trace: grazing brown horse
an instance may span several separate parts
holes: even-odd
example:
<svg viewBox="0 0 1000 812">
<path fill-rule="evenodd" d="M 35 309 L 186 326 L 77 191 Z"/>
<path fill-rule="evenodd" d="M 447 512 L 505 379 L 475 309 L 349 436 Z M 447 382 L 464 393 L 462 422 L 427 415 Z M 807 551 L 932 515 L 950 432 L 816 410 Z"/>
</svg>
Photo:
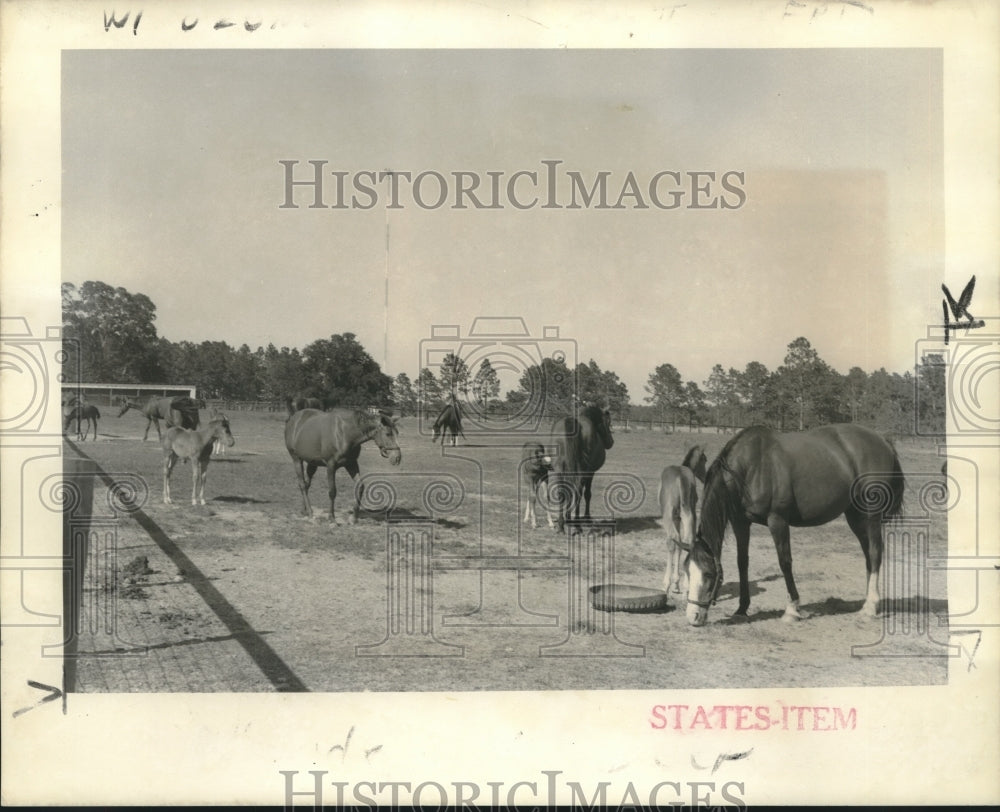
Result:
<svg viewBox="0 0 1000 812">
<path fill-rule="evenodd" d="M 433 425 L 433 433 L 432 442 L 437 442 L 439 437 L 443 446 L 447 436 L 450 432 L 452 446 L 457 446 L 457 436 L 461 435 L 466 440 L 462 427 L 460 408 L 456 400 L 452 400 L 439 414 Z"/>
<path fill-rule="evenodd" d="M 541 443 L 533 442 L 528 442 L 523 445 L 521 467 L 522 481 L 527 492 L 524 522 L 529 523 L 533 529 L 537 528 L 537 520 L 535 510 L 535 502 L 541 504 L 544 508 L 549 527 L 554 529 L 554 524 L 549 506 L 548 478 L 552 468 L 552 458 L 545 453 L 544 447 Z"/>
<path fill-rule="evenodd" d="M 76 419 L 76 436 L 78 441 L 85 441 L 88 433 L 93 427 L 93 437 L 96 442 L 97 436 L 98 420 L 101 416 L 96 406 L 78 404 L 70 407 L 65 415 L 64 432 L 68 431 L 72 422 Z M 87 429 L 82 429 L 82 421 L 87 421 Z"/>
<path fill-rule="evenodd" d="M 703 447 L 695 444 L 686 454 L 680 466 L 667 466 L 662 470 L 658 498 L 662 525 L 667 532 L 668 560 L 664 578 L 664 591 L 680 592 L 681 561 L 684 550 L 690 550 L 695 540 L 698 495 L 697 482 L 705 483 L 707 460 Z"/>
<path fill-rule="evenodd" d="M 215 441 L 220 440 L 230 447 L 235 443 L 227 417 L 219 414 L 202 429 L 188 429 L 175 426 L 168 428 L 162 442 L 164 453 L 163 478 L 163 503 L 172 504 L 169 481 L 173 469 L 178 460 L 191 461 L 193 478 L 192 505 L 205 505 L 204 493 L 208 466 Z"/>
<path fill-rule="evenodd" d="M 393 465 L 400 465 L 401 451 L 397 443 L 397 419 L 381 413 L 372 414 L 357 410 L 339 408 L 326 412 L 308 408 L 293 413 L 285 423 L 285 443 L 294 465 L 306 517 L 312 517 L 312 511 L 308 491 L 317 467 L 326 466 L 330 509 L 330 521 L 338 524 L 334 506 L 336 494 L 335 476 L 338 468 L 345 468 L 353 480 L 359 475 L 358 459 L 363 443 L 374 440 L 383 456 Z M 356 505 L 348 515 L 348 523 L 356 522 L 363 489 L 358 487 Z"/>
<path fill-rule="evenodd" d="M 550 475 L 550 492 L 558 506 L 558 531 L 563 532 L 572 515 L 579 520 L 581 496 L 585 503 L 585 518 L 590 519 L 591 490 L 594 473 L 604 465 L 607 450 L 612 448 L 614 440 L 612 433 L 610 412 L 592 405 L 582 408 L 575 417 L 566 417 L 556 420 L 552 430 L 552 442 L 556 451 L 552 473 Z"/>
<path fill-rule="evenodd" d="M 741 598 L 735 615 L 745 615 L 749 606 L 748 559 L 750 524 L 766 525 L 771 533 L 790 599 L 783 618 L 789 621 L 800 619 L 799 596 L 793 579 L 789 527 L 821 526 L 843 514 L 865 553 L 868 592 L 861 613 L 874 618 L 879 608 L 878 580 L 883 548 L 882 523 L 900 513 L 904 489 L 904 476 L 894 447 L 881 435 L 854 424 L 836 424 L 795 433 L 781 433 L 761 426 L 744 429 L 728 442 L 708 470 L 698 531 L 688 559 L 689 590 L 687 618 L 692 625 L 702 626 L 722 584 L 721 548 L 727 524 L 731 525 L 736 539 Z"/>
<path fill-rule="evenodd" d="M 197 429 L 200 423 L 197 401 L 187 396 L 161 397 L 154 396 L 145 403 L 141 405 L 130 399 L 125 400 L 118 417 L 122 416 L 131 409 L 138 411 L 148 419 L 143 439 L 146 442 L 151 425 L 155 425 L 157 431 L 158 439 L 162 442 L 163 437 L 160 428 L 159 421 L 164 420 L 167 428 L 176 427 L 191 429 Z"/>
<path fill-rule="evenodd" d="M 307 408 L 319 410 L 323 410 L 323 404 L 321 400 L 315 397 L 291 396 L 287 396 L 285 400 L 289 416 L 296 412 Z"/>
</svg>

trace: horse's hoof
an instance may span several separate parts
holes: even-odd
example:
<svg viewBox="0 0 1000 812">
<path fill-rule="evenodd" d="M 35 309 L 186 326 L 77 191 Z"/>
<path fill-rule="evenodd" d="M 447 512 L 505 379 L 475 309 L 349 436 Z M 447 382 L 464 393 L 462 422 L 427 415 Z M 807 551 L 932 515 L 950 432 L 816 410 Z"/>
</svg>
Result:
<svg viewBox="0 0 1000 812">
<path fill-rule="evenodd" d="M 786 609 L 782 617 L 783 621 L 790 623 L 803 620 L 808 619 L 809 615 L 808 613 L 804 612 L 797 606 L 789 605 Z"/>
</svg>

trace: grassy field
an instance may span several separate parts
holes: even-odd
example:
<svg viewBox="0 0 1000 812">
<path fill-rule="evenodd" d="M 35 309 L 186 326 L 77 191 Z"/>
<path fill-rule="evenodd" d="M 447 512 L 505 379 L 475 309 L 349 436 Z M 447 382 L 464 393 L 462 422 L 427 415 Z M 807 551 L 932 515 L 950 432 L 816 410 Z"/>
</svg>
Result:
<svg viewBox="0 0 1000 812">
<path fill-rule="evenodd" d="M 359 462 L 374 504 L 393 491 L 391 514 L 368 511 L 355 526 L 330 526 L 322 468 L 312 488 L 315 518 L 305 519 L 291 463 L 283 444 L 283 414 L 236 412 L 229 415 L 237 445 L 209 465 L 205 507 L 191 507 L 189 467 L 178 466 L 171 481 L 175 505 L 162 504 L 161 448 L 140 440 L 146 423 L 136 414 L 102 420 L 98 440 L 76 445 L 110 475 L 139 474 L 150 489 L 141 515 L 120 521 L 115 554 L 92 558 L 92 567 L 118 579 L 114 608 L 119 621 L 117 649 L 143 646 L 146 656 L 80 662 L 80 691 L 149 690 L 250 691 L 294 688 L 318 691 L 435 691 L 895 685 L 946 683 L 946 580 L 936 571 L 906 593 L 887 585 L 887 573 L 917 566 L 900 542 L 888 544 L 883 572 L 883 616 L 873 621 L 857 617 L 866 590 L 862 550 L 842 518 L 820 528 L 792 529 L 794 573 L 808 619 L 790 624 L 780 620 L 788 597 L 767 528 L 754 526 L 750 549 L 751 608 L 748 619 L 733 620 L 738 590 L 734 542 L 728 537 L 723 553 L 726 582 L 705 628 L 690 628 L 675 597 L 665 610 L 645 613 L 596 612 L 581 597 L 581 585 L 568 576 L 568 539 L 542 525 L 535 531 L 519 522 L 525 507 L 517 475 L 522 435 L 505 447 L 470 436 L 457 448 L 434 446 L 411 417 L 401 422 L 402 464 L 394 469 L 368 444 Z M 703 443 L 711 461 L 729 436 L 618 429 L 607 463 L 595 482 L 592 515 L 613 524 L 614 583 L 660 588 L 667 550 L 656 507 L 659 471 L 679 462 L 690 443 Z M 909 481 L 906 514 L 923 517 L 915 490 L 939 475 L 940 463 L 931 444 L 902 439 L 896 444 Z M 947 551 L 945 515 L 929 515 L 929 556 Z M 582 553 L 584 580 L 607 578 L 608 549 L 595 560 Z M 151 571 L 126 586 L 120 576 L 124 565 L 145 555 Z M 350 478 L 339 472 L 338 512 L 354 499 Z M 639 484 L 631 501 L 608 491 L 615 481 Z M 96 635 L 81 641 L 81 650 L 101 651 L 112 644 Z M 519 570 L 510 567 L 512 555 L 536 559 Z M 393 533 L 405 542 L 400 552 L 387 549 Z"/>
</svg>

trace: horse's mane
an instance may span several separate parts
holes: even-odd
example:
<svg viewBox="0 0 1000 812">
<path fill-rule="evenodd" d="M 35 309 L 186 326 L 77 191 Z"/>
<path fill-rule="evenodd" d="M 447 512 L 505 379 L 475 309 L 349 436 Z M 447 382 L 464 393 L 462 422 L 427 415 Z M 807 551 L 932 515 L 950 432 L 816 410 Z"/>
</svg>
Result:
<svg viewBox="0 0 1000 812">
<path fill-rule="evenodd" d="M 599 421 L 603 423 L 605 419 L 604 410 L 595 405 L 588 405 L 579 410 L 579 415 L 586 417 L 592 421 Z"/>
<path fill-rule="evenodd" d="M 742 430 L 729 440 L 709 467 L 706 474 L 698 536 L 703 539 L 716 558 L 718 558 L 729 519 L 743 509 L 745 485 L 742 473 L 733 469 L 729 458 L 733 449 L 749 433 L 753 433 L 757 427 L 751 427 Z"/>
</svg>

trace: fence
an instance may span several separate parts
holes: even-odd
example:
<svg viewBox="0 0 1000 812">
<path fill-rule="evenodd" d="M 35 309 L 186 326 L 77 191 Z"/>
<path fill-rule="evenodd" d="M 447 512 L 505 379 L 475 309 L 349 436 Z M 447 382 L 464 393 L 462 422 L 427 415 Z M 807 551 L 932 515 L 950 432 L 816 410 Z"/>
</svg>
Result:
<svg viewBox="0 0 1000 812">
<path fill-rule="evenodd" d="M 62 387 L 63 402 L 70 397 L 75 397 L 89 404 L 113 406 L 121 403 L 124 398 L 142 400 L 153 396 L 184 395 L 196 398 L 196 387 L 192 385 L 140 384 L 90 383 L 64 383 Z"/>
</svg>

